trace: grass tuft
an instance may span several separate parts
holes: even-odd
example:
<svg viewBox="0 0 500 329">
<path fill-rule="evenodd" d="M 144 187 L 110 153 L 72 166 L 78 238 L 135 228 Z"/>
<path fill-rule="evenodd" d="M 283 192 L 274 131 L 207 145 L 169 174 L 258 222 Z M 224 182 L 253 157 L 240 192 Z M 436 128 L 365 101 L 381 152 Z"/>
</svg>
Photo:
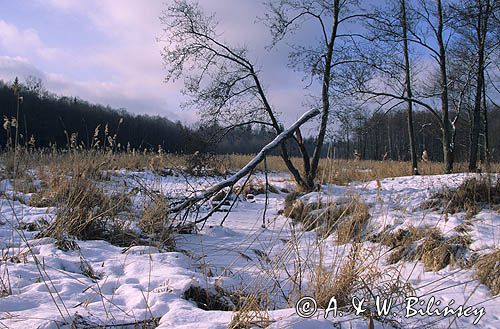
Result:
<svg viewBox="0 0 500 329">
<path fill-rule="evenodd" d="M 483 175 L 479 178 L 471 178 L 464 181 L 458 188 L 436 193 L 430 200 L 423 203 L 422 206 L 423 209 L 441 209 L 445 213 L 455 213 L 465 211 L 470 218 L 478 213 L 483 208 L 488 206 L 495 208 L 500 209 L 500 180 L 493 181 L 490 175 Z"/>
<path fill-rule="evenodd" d="M 500 294 L 500 250 L 496 250 L 496 251 L 479 258 L 476 264 L 476 273 L 475 275 L 478 280 L 484 284 L 489 287 L 493 295 L 497 295 Z"/>
<path fill-rule="evenodd" d="M 392 251 L 388 258 L 388 264 L 394 264 L 400 261 L 420 261 L 424 264 L 426 271 L 438 271 L 449 265 L 456 266 L 464 266 L 468 263 L 467 259 L 468 247 L 472 241 L 467 235 L 459 235 L 447 238 L 436 228 L 419 228 L 411 227 L 406 230 L 399 230 L 393 233 L 388 233 L 380 235 L 376 240 L 382 244 L 391 248 Z"/>
</svg>

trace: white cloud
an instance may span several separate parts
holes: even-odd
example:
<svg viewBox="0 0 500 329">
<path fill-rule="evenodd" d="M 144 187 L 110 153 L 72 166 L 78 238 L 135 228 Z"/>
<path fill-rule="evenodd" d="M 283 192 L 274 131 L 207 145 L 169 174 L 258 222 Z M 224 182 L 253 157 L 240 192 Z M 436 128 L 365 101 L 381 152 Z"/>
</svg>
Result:
<svg viewBox="0 0 500 329">
<path fill-rule="evenodd" d="M 36 54 L 47 61 L 63 59 L 67 54 L 61 49 L 45 46 L 36 31 L 32 29 L 19 29 L 18 27 L 3 20 L 0 20 L 0 47 L 9 52 L 18 55 L 24 56 Z"/>
<path fill-rule="evenodd" d="M 161 45 L 156 40 L 162 33 L 159 17 L 170 1 L 165 4 L 164 0 L 151 0 L 147 2 L 136 0 L 53 0 L 38 2 L 65 15 L 76 15 L 85 17 L 91 23 L 89 30 L 108 40 L 107 44 L 96 44 L 79 53 L 66 48 L 65 52 L 45 46 L 35 30 L 21 30 L 12 25 L 8 25 L 9 31 L 4 33 L 7 41 L 21 37 L 27 40 L 13 53 L 27 58 L 33 63 L 38 61 L 39 56 L 51 62 L 50 71 L 58 71 L 45 74 L 46 85 L 48 89 L 60 94 L 74 95 L 93 102 L 99 102 L 117 107 L 124 107 L 133 112 L 174 116 L 171 112 L 176 112 L 177 116 L 191 122 L 195 116 L 193 113 L 179 112 L 181 81 L 167 84 L 163 82 L 165 74 L 160 53 Z M 270 87 L 272 101 L 278 105 L 278 110 L 287 114 L 282 118 L 289 123 L 302 110 L 299 105 L 301 99 L 300 76 L 289 71 L 285 66 L 281 55 L 269 54 L 263 49 L 270 39 L 266 29 L 261 23 L 255 24 L 255 18 L 262 7 L 252 1 L 231 1 L 203 0 L 201 4 L 209 10 L 216 11 L 221 23 L 221 29 L 225 30 L 224 37 L 236 44 L 248 44 L 252 58 L 258 61 L 258 67 L 263 67 L 265 85 Z M 36 48 L 36 59 L 27 53 Z M 68 26 L 68 34 L 74 27 Z M 93 35 L 87 35 L 91 41 Z"/>
</svg>

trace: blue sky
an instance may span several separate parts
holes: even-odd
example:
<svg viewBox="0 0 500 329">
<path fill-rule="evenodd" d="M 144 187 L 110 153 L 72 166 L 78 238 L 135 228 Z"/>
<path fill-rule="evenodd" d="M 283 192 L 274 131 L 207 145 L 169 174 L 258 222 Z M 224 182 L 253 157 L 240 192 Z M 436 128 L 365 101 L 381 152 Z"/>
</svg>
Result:
<svg viewBox="0 0 500 329">
<path fill-rule="evenodd" d="M 180 92 L 182 81 L 167 84 L 163 82 L 165 74 L 160 53 L 161 46 L 156 39 L 162 32 L 158 17 L 166 6 L 164 0 L 40 0 L 20 1 L 0 0 L 0 80 L 11 81 L 18 75 L 22 82 L 29 75 L 39 76 L 48 90 L 61 95 L 76 96 L 89 101 L 126 109 L 134 113 L 158 114 L 176 120 L 191 123 L 197 119 L 196 114 L 178 109 L 182 99 Z M 262 13 L 261 1 L 249 0 L 203 0 L 202 6 L 218 15 L 226 39 L 246 44 L 253 50 L 251 55 L 264 72 L 264 80 L 270 88 L 272 101 L 284 115 L 283 120 L 289 122 L 295 120 L 303 110 L 300 105 L 304 94 L 300 75 L 286 68 L 286 51 L 280 49 L 269 52 L 264 47 L 270 43 L 270 33 L 262 23 L 256 23 L 256 17 Z"/>
</svg>

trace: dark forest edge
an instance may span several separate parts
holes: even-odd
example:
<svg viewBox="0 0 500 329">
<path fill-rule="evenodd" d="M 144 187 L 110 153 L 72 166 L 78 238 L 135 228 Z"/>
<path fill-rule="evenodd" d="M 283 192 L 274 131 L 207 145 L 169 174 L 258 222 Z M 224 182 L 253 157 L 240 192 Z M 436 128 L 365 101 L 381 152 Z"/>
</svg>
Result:
<svg viewBox="0 0 500 329">
<path fill-rule="evenodd" d="M 116 151 L 146 150 L 180 154 L 191 154 L 195 152 L 207 152 L 219 154 L 255 154 L 274 137 L 274 132 L 267 127 L 259 125 L 240 127 L 227 131 L 216 125 L 209 127 L 198 124 L 188 126 L 161 116 L 136 115 L 126 111 L 88 102 L 77 97 L 58 96 L 45 90 L 38 85 L 27 84 L 20 84 L 20 94 L 22 98 L 19 115 L 19 145 L 28 147 L 61 149 L 74 148 L 88 149 L 107 146 Z M 353 159 L 359 157 L 365 160 L 389 160 L 410 161 L 405 109 L 401 108 L 387 113 L 357 113 L 354 119 L 341 120 L 338 128 L 328 136 L 321 156 L 339 159 Z M 442 161 L 441 131 L 430 113 L 418 110 L 414 115 L 415 135 L 417 154 L 427 151 L 428 157 L 431 161 Z M 3 120 L 3 131 L 0 135 L 0 145 L 2 149 L 7 148 L 15 133 L 16 97 L 11 84 L 0 80 L 0 104 Z M 467 161 L 470 139 L 468 135 L 469 122 L 465 119 L 456 123 L 461 129 L 457 129 L 456 146 L 457 161 Z M 493 106 L 488 109 L 489 113 L 489 131 L 500 131 L 500 108 Z M 493 161 L 500 162 L 500 140 L 492 138 L 490 148 Z M 315 141 L 311 138 L 306 138 L 305 142 L 307 149 L 312 149 Z M 300 155 L 291 142 L 289 145 L 292 156 Z"/>
</svg>

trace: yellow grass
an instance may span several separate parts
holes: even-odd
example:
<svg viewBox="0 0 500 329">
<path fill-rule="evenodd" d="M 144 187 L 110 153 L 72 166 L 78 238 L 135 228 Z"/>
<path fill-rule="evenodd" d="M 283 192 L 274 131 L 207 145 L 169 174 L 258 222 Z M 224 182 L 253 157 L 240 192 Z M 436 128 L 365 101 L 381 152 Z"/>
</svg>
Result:
<svg viewBox="0 0 500 329">
<path fill-rule="evenodd" d="M 189 172 L 196 160 L 193 155 L 184 155 L 149 152 L 134 152 L 112 153 L 103 151 L 83 150 L 75 151 L 42 153 L 23 150 L 19 155 L 17 180 L 22 180 L 22 174 L 27 173 L 32 169 L 54 170 L 68 174 L 75 172 L 83 173 L 87 178 L 94 178 L 105 170 L 127 169 L 132 170 L 150 170 L 160 173 L 168 172 L 169 169 L 179 169 Z M 323 183 L 346 184 L 353 181 L 368 181 L 392 177 L 407 176 L 412 174 L 410 162 L 394 161 L 373 161 L 321 159 L 317 179 Z M 223 174 L 240 169 L 252 159 L 253 155 L 234 155 L 219 155 L 206 158 L 207 174 Z M 442 174 L 445 170 L 442 162 L 421 162 L 419 166 L 420 174 L 425 175 Z M 267 161 L 267 168 L 269 171 L 288 172 L 285 165 L 280 156 L 268 156 Z M 11 156 L 7 151 L 0 155 L 0 161 L 4 166 L 3 176 L 9 176 L 9 164 Z M 467 172 L 467 163 L 455 163 L 453 172 Z M 493 163 L 487 171 L 494 172 L 500 172 L 500 163 Z M 301 166 L 301 158 L 293 158 L 292 161 L 300 170 Z M 260 163 L 256 170 L 264 170 L 264 163 Z"/>
</svg>

